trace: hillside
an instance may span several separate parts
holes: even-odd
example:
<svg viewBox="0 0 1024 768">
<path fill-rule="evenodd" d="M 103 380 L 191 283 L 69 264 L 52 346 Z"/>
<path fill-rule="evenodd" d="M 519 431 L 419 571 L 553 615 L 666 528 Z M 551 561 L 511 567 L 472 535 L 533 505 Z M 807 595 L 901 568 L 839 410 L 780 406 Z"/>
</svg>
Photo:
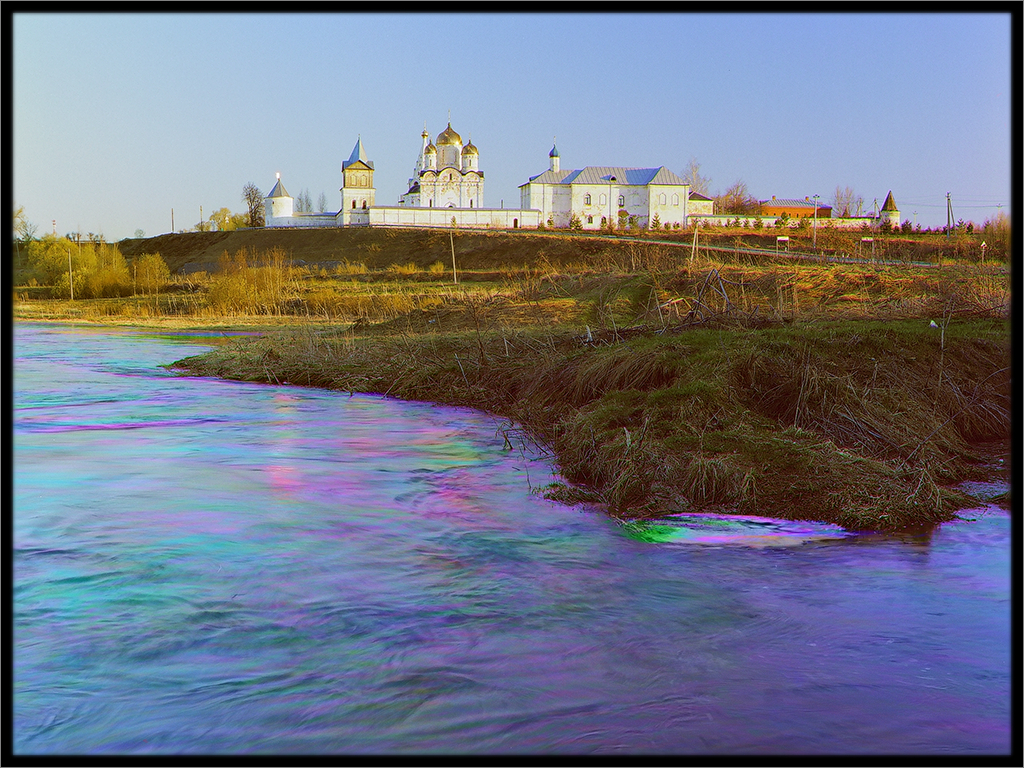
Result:
<svg viewBox="0 0 1024 768">
<path fill-rule="evenodd" d="M 360 262 L 373 269 L 396 263 L 413 263 L 424 269 L 437 261 L 451 263 L 451 240 L 448 230 L 340 228 L 335 229 L 258 229 L 227 232 L 167 234 L 151 238 L 122 240 L 118 245 L 124 256 L 132 257 L 144 253 L 159 253 L 173 273 L 202 270 L 214 272 L 222 254 L 246 250 L 264 251 L 280 248 L 291 258 L 311 264 L 336 261 Z M 582 263 L 622 254 L 638 247 L 634 239 L 607 239 L 538 232 L 456 232 L 453 236 L 460 269 L 476 270 L 539 264 L 545 260 L 555 264 Z M 684 235 L 677 235 L 677 243 L 684 240 Z"/>
</svg>

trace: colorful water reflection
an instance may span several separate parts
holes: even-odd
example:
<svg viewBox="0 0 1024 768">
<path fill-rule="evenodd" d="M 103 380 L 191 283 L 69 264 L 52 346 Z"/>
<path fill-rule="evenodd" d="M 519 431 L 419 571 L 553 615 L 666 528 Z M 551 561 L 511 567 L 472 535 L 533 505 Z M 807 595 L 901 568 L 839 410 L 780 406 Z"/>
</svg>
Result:
<svg viewBox="0 0 1024 768">
<path fill-rule="evenodd" d="M 16 328 L 13 551 L 13 750 L 20 754 L 110 754 L 631 753 L 977 754 L 1007 751 L 1010 737 L 1009 515 L 991 506 L 922 538 L 849 536 L 817 526 L 742 518 L 687 518 L 623 527 L 604 515 L 558 505 L 530 492 L 554 477 L 545 457 L 506 449 L 493 420 L 477 412 L 314 390 L 176 377 L 159 366 L 201 349 L 184 341 L 42 326 Z"/>
</svg>

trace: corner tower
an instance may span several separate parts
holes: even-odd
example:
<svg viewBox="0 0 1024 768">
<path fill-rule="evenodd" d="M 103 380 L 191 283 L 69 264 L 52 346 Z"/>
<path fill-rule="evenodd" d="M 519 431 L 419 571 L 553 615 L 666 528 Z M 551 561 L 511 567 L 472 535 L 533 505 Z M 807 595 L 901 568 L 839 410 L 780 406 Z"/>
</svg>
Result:
<svg viewBox="0 0 1024 768">
<path fill-rule="evenodd" d="M 264 201 L 265 209 L 265 226 L 270 227 L 275 226 L 274 219 L 291 218 L 294 214 L 293 198 L 289 196 L 280 179 L 280 173 L 276 173 L 277 180 L 275 185 Z"/>
<path fill-rule="evenodd" d="M 891 190 L 890 190 L 886 198 L 880 211 L 879 220 L 879 224 L 887 221 L 894 227 L 900 226 L 900 213 L 895 203 Z"/>
</svg>

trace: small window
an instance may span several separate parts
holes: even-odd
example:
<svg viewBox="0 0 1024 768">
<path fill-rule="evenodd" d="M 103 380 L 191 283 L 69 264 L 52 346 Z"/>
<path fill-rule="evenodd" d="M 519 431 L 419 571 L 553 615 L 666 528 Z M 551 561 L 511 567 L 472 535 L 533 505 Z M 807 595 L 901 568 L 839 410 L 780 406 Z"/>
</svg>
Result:
<svg viewBox="0 0 1024 768">
<path fill-rule="evenodd" d="M 599 202 L 602 206 L 606 204 L 607 202 L 607 197 L 603 194 L 601 194 L 599 198 Z"/>
<path fill-rule="evenodd" d="M 618 196 L 618 203 L 619 207 L 623 207 L 625 204 L 625 199 L 623 195 Z"/>
<path fill-rule="evenodd" d="M 593 222 L 593 216 L 588 214 L 587 221 L 588 224 L 592 224 Z"/>
<path fill-rule="evenodd" d="M 585 195 L 584 200 L 584 205 L 590 206 L 592 203 L 591 195 L 589 193 Z"/>
<path fill-rule="evenodd" d="M 674 194 L 672 197 L 672 205 L 674 206 L 678 206 L 679 202 L 679 198 L 678 194 Z"/>
<path fill-rule="evenodd" d="M 357 205 L 355 200 L 353 200 L 352 203 L 352 208 L 355 209 L 356 209 Z"/>
<path fill-rule="evenodd" d="M 367 204 L 366 200 L 363 200 L 362 203 L 362 207 L 365 211 L 367 208 Z"/>
<path fill-rule="evenodd" d="M 659 198 L 659 202 L 662 206 L 666 204 L 666 196 L 663 192 Z"/>
</svg>

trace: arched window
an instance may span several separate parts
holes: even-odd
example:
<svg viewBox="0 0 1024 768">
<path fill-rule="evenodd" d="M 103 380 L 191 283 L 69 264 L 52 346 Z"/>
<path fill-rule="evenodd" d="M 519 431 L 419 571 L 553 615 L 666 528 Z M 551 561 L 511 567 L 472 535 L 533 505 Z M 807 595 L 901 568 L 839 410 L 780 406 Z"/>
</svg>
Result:
<svg viewBox="0 0 1024 768">
<path fill-rule="evenodd" d="M 599 204 L 603 206 L 607 203 L 607 199 L 606 195 L 602 194 L 599 197 Z"/>
<path fill-rule="evenodd" d="M 517 218 L 513 218 L 512 225 L 513 228 L 518 228 L 518 220 Z"/>
<path fill-rule="evenodd" d="M 584 200 L 584 205 L 588 206 L 592 204 L 591 196 L 589 193 L 585 195 Z"/>
<path fill-rule="evenodd" d="M 588 224 L 592 224 L 593 222 L 593 217 L 592 215 L 588 215 L 587 218 L 587 222 Z"/>
<path fill-rule="evenodd" d="M 473 208 L 473 201 L 471 198 L 469 202 L 469 207 L 472 208 Z"/>
<path fill-rule="evenodd" d="M 367 208 L 367 204 L 366 200 L 363 200 L 362 203 L 362 207 L 365 211 Z"/>
<path fill-rule="evenodd" d="M 625 199 L 623 195 L 618 196 L 618 204 L 620 208 L 624 206 L 625 204 Z"/>
<path fill-rule="evenodd" d="M 659 198 L 659 202 L 662 206 L 666 204 L 666 194 L 662 193 Z"/>
<path fill-rule="evenodd" d="M 679 202 L 679 198 L 678 194 L 674 194 L 672 197 L 672 205 L 674 206 L 678 206 Z"/>
<path fill-rule="evenodd" d="M 354 210 L 357 206 L 356 202 L 354 199 L 352 202 L 352 207 Z"/>
</svg>

